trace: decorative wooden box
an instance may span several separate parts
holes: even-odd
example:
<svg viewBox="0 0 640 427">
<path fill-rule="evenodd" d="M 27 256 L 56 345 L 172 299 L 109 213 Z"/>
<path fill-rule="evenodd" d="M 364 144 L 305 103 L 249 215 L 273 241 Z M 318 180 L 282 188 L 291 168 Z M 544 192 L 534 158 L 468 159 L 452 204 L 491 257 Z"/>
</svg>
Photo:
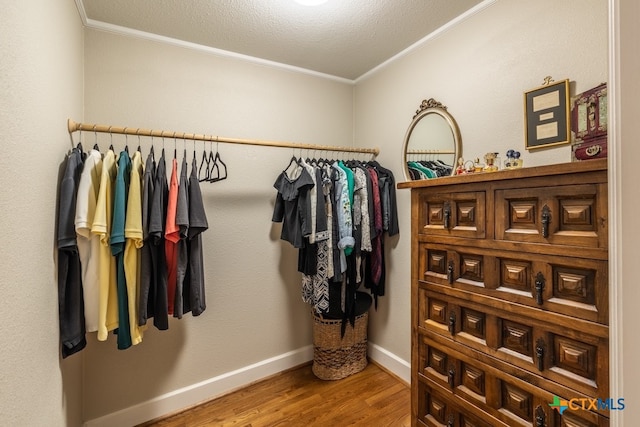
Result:
<svg viewBox="0 0 640 427">
<path fill-rule="evenodd" d="M 582 93 L 573 98 L 572 102 L 571 123 L 573 144 L 572 151 L 572 160 L 575 161 L 587 160 L 607 157 L 607 87 L 605 82 L 598 86 Z"/>
</svg>

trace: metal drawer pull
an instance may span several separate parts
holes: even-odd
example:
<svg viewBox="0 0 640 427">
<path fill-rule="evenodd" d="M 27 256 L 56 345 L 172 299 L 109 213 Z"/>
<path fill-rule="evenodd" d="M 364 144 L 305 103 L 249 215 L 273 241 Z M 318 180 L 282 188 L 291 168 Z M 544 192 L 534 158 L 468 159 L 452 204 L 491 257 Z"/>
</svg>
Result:
<svg viewBox="0 0 640 427">
<path fill-rule="evenodd" d="M 454 415 L 450 414 L 448 418 L 447 427 L 454 427 L 455 423 L 455 419 Z"/>
<path fill-rule="evenodd" d="M 546 204 L 542 209 L 541 219 L 542 227 L 542 234 L 543 238 L 548 238 L 549 234 L 549 227 L 551 219 L 551 213 L 550 209 Z"/>
<path fill-rule="evenodd" d="M 536 343 L 536 347 L 535 352 L 536 350 L 537 367 L 539 371 L 543 371 L 544 369 L 544 361 L 545 345 L 544 341 L 541 337 L 540 339 L 538 339 Z"/>
<path fill-rule="evenodd" d="M 536 302 L 539 306 L 543 304 L 543 291 L 545 287 L 545 282 L 546 280 L 542 272 L 538 272 L 536 276 L 535 282 Z"/>
<path fill-rule="evenodd" d="M 454 388 L 455 384 L 455 371 L 453 367 L 450 367 L 449 371 L 448 372 L 448 383 L 451 388 Z"/>
<path fill-rule="evenodd" d="M 455 283 L 454 282 L 454 263 L 451 259 L 448 263 L 447 274 L 448 283 L 451 284 Z"/>
<path fill-rule="evenodd" d="M 448 330 L 452 335 L 455 334 L 455 329 L 456 317 L 454 312 L 451 312 L 449 318 Z"/>
<path fill-rule="evenodd" d="M 535 413 L 535 426 L 538 427 L 545 427 L 546 423 L 546 416 L 544 411 L 542 407 L 541 406 L 537 406 Z"/>
<path fill-rule="evenodd" d="M 449 203 L 444 203 L 443 209 L 444 221 L 444 228 L 446 229 L 450 229 L 451 207 Z"/>
</svg>

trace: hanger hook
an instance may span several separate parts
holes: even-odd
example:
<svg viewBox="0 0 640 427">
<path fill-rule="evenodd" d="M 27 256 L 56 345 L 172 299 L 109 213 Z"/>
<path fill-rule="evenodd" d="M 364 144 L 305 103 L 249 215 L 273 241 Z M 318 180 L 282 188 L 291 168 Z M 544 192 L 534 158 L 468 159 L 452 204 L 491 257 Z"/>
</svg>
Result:
<svg viewBox="0 0 640 427">
<path fill-rule="evenodd" d="M 112 127 L 113 126 L 109 126 L 108 131 L 108 132 L 110 136 L 110 144 L 112 148 L 113 145 L 113 135 L 111 131 Z"/>
</svg>

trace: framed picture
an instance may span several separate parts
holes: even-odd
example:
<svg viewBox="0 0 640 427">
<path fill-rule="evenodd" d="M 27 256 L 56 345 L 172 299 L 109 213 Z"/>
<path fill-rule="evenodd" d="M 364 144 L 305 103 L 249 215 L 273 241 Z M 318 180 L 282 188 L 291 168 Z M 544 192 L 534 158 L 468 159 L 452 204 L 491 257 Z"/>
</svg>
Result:
<svg viewBox="0 0 640 427">
<path fill-rule="evenodd" d="M 570 143 L 570 112 L 569 79 L 557 82 L 549 83 L 524 93 L 525 119 L 525 147 L 529 150 Z M 550 77 L 545 81 L 550 82 Z"/>
</svg>

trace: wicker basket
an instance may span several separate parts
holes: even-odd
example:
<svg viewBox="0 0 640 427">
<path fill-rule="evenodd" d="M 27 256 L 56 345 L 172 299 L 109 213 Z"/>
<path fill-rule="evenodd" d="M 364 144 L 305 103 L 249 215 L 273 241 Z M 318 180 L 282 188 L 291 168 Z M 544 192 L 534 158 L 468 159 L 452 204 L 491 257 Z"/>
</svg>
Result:
<svg viewBox="0 0 640 427">
<path fill-rule="evenodd" d="M 368 310 L 355 318 L 355 327 L 348 323 L 343 337 L 341 337 L 341 330 L 342 320 L 322 318 L 312 313 L 313 321 L 313 333 L 314 355 L 312 370 L 316 377 L 323 380 L 338 380 L 361 371 L 367 366 L 367 338 Z"/>
</svg>

